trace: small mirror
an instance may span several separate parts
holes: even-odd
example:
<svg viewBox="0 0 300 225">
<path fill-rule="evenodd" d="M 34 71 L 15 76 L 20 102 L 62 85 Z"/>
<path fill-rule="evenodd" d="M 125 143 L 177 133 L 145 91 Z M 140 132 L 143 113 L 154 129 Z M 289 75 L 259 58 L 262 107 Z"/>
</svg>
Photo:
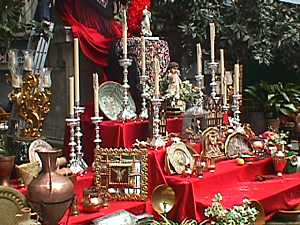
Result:
<svg viewBox="0 0 300 225">
<path fill-rule="evenodd" d="M 95 160 L 96 178 L 96 184 L 100 191 L 105 192 L 111 200 L 132 200 L 139 201 L 147 199 L 148 189 L 148 158 L 147 149 L 126 149 L 101 148 L 98 150 L 96 150 Z"/>
</svg>

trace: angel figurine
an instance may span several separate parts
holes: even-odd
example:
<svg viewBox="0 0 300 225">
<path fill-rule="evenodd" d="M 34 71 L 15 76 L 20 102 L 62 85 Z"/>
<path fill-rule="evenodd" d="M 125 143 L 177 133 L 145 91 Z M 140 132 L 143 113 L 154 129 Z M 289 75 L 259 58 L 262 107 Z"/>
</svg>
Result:
<svg viewBox="0 0 300 225">
<path fill-rule="evenodd" d="M 151 25 L 151 12 L 148 10 L 147 5 L 143 11 L 143 19 L 141 23 L 141 32 L 143 36 L 152 36 Z"/>
<path fill-rule="evenodd" d="M 167 77 L 168 79 L 168 84 L 167 95 L 172 96 L 174 96 L 173 97 L 175 101 L 173 104 L 177 104 L 176 103 L 180 98 L 180 87 L 182 82 L 180 78 L 180 75 L 179 64 L 175 62 L 171 62 L 169 66 Z"/>
</svg>

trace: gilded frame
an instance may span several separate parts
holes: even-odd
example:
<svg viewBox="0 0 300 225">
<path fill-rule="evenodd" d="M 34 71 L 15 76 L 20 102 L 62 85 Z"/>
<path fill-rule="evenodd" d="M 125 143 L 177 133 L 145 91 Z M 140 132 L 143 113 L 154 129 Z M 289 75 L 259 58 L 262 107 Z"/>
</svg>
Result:
<svg viewBox="0 0 300 225">
<path fill-rule="evenodd" d="M 146 201 L 148 197 L 148 153 L 147 149 L 139 149 L 135 148 L 131 149 L 123 148 L 101 148 L 95 150 L 95 175 L 96 173 L 95 184 L 100 192 L 104 192 L 110 200 L 129 201 Z M 109 181 L 110 171 L 112 166 L 118 167 L 128 167 L 128 171 L 132 171 L 128 166 L 131 162 L 133 165 L 136 161 L 140 163 L 140 175 L 135 175 L 140 177 L 140 188 L 136 188 L 139 190 L 139 193 L 131 193 L 133 194 L 125 193 L 110 193 L 108 189 L 115 185 Z M 129 182 L 124 184 L 124 188 L 131 188 L 133 184 Z M 128 181 L 130 180 L 132 175 L 128 174 Z M 118 183 L 115 187 L 119 187 Z"/>
</svg>

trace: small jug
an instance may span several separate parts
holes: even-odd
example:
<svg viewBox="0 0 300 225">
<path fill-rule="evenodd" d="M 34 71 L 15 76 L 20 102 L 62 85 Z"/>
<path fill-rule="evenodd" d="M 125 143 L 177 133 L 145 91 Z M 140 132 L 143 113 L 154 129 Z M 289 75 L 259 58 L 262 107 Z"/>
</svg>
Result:
<svg viewBox="0 0 300 225">
<path fill-rule="evenodd" d="M 21 210 L 22 213 L 18 214 L 16 214 L 16 225 L 42 225 L 40 224 L 42 223 L 38 222 L 39 218 L 37 214 L 38 213 L 31 213 L 31 209 L 28 207 L 26 207 L 22 209 Z"/>
</svg>

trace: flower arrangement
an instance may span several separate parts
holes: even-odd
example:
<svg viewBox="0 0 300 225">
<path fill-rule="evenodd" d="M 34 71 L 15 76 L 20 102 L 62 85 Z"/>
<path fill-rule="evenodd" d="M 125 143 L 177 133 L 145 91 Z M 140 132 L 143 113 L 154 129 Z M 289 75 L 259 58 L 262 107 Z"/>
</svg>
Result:
<svg viewBox="0 0 300 225">
<path fill-rule="evenodd" d="M 148 225 L 204 225 L 202 224 L 211 225 L 254 225 L 256 221 L 256 217 L 259 211 L 254 207 L 251 206 L 251 202 L 247 199 L 243 199 L 243 205 L 235 206 L 231 209 L 225 209 L 221 202 L 223 198 L 221 194 L 217 193 L 212 200 L 212 206 L 207 208 L 204 213 L 208 220 L 203 221 L 203 222 L 198 224 L 196 220 L 185 220 L 180 223 L 178 223 L 168 220 L 165 216 L 161 215 L 164 221 L 151 221 Z"/>
<path fill-rule="evenodd" d="M 212 206 L 206 209 L 204 214 L 212 221 L 211 224 L 220 225 L 251 225 L 255 223 L 258 212 L 253 206 L 252 208 L 250 202 L 247 198 L 243 200 L 243 204 L 239 206 L 235 206 L 231 209 L 225 209 L 221 202 L 223 198 L 221 194 L 219 193 L 214 196 L 214 197 L 212 201 Z"/>
</svg>

